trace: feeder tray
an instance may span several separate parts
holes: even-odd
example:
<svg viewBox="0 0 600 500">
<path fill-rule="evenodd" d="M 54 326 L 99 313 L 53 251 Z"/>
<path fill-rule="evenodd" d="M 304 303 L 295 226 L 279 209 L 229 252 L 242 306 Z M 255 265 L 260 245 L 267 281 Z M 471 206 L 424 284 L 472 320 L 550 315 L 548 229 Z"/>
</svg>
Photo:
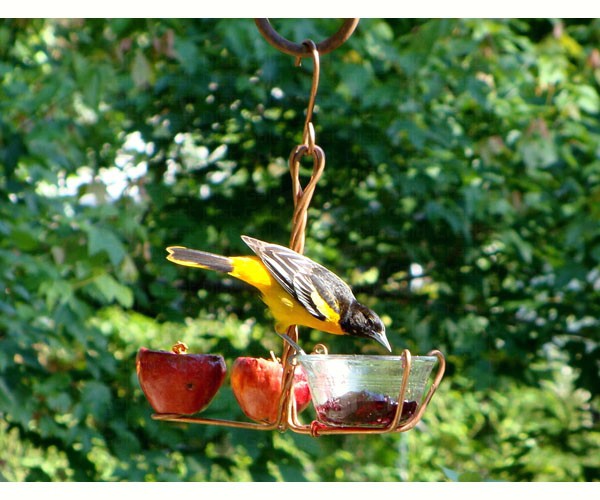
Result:
<svg viewBox="0 0 600 500">
<path fill-rule="evenodd" d="M 327 434 L 377 434 L 409 431 L 420 421 L 444 374 L 445 368 L 445 359 L 442 353 L 436 350 L 431 351 L 425 356 L 412 356 L 407 348 L 401 356 L 329 355 L 321 349 L 318 353 L 292 356 L 284 369 L 283 380 L 277 421 L 270 423 L 244 422 L 174 414 L 152 414 L 153 419 L 173 422 L 214 425 L 259 430 L 277 430 L 282 432 L 288 429 L 299 434 L 309 434 L 314 437 Z M 313 405 L 319 418 L 305 425 L 299 420 L 293 396 L 293 374 L 299 362 L 307 372 Z M 437 362 L 437 369 L 429 388 L 425 392 L 432 370 Z"/>
<path fill-rule="evenodd" d="M 432 350 L 425 356 L 412 356 L 407 348 L 399 356 L 329 355 L 325 347 L 319 344 L 314 353 L 306 355 L 297 345 L 298 337 L 297 326 L 288 329 L 283 348 L 283 371 L 277 418 L 273 423 L 244 422 L 169 413 L 154 413 L 151 418 L 157 420 L 182 423 L 215 425 L 256 430 L 289 430 L 314 437 L 327 434 L 377 434 L 409 431 L 420 421 L 444 374 L 445 358 L 439 350 Z M 293 43 L 280 36 L 271 26 L 268 19 L 255 19 L 258 29 L 268 42 L 282 52 L 295 56 L 298 65 L 303 57 L 313 57 L 313 77 L 304 127 L 302 143 L 294 148 L 289 157 L 294 207 L 289 248 L 303 254 L 308 207 L 325 166 L 325 153 L 316 143 L 312 117 L 319 80 L 319 53 L 331 52 L 349 38 L 358 24 L 358 19 L 346 19 L 336 34 L 317 45 L 309 39 L 300 44 Z M 317 419 L 304 425 L 299 418 L 293 393 L 294 373 L 299 364 L 306 370 Z M 304 187 L 300 181 L 300 162 L 304 156 L 313 157 L 313 170 L 309 180 Z M 426 387 L 437 362 L 437 370 L 426 392 Z"/>
</svg>

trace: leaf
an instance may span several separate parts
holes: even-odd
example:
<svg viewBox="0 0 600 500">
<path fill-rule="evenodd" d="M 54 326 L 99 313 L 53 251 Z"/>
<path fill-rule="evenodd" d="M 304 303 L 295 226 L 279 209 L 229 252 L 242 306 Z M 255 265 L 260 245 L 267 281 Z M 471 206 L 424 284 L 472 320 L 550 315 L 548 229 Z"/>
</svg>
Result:
<svg viewBox="0 0 600 500">
<path fill-rule="evenodd" d="M 600 263 L 600 245 L 596 245 L 592 247 L 590 253 L 591 257 L 598 263 Z"/>
<path fill-rule="evenodd" d="M 113 266 L 118 266 L 126 255 L 125 248 L 114 232 L 106 229 L 94 226 L 90 226 L 87 230 L 88 234 L 88 253 L 93 256 L 101 252 L 106 252 Z"/>
<path fill-rule="evenodd" d="M 444 473 L 449 480 L 453 482 L 457 482 L 460 481 L 459 477 L 459 473 L 453 470 L 446 467 L 442 467 L 442 469 Z"/>
<path fill-rule="evenodd" d="M 12 408 L 15 403 L 15 399 L 12 393 L 10 387 L 6 383 L 3 377 L 0 377 L 0 408 L 7 409 Z"/>
<path fill-rule="evenodd" d="M 146 87 L 153 83 L 155 78 L 154 72 L 152 67 L 148 60 L 142 51 L 138 50 L 135 55 L 131 70 L 131 76 L 134 82 L 137 87 Z"/>
<path fill-rule="evenodd" d="M 125 308 L 130 308 L 133 303 L 133 293 L 127 286 L 123 285 L 110 275 L 108 274 L 103 274 L 93 279 L 93 284 L 107 303 L 111 303 L 115 300 Z"/>
<path fill-rule="evenodd" d="M 71 284 L 62 280 L 57 280 L 55 281 L 43 282 L 39 288 L 39 295 L 45 296 L 48 309 L 53 309 L 58 305 L 67 303 L 73 296 L 73 288 Z"/>
<path fill-rule="evenodd" d="M 81 401 L 84 406 L 84 411 L 98 418 L 98 417 L 103 418 L 111 405 L 112 397 L 111 391 L 107 385 L 101 382 L 93 380 L 89 380 L 84 383 L 81 392 Z"/>
<path fill-rule="evenodd" d="M 47 398 L 48 407 L 58 413 L 60 414 L 67 413 L 72 404 L 71 397 L 70 399 L 69 395 L 63 392 L 64 393 L 53 394 L 49 394 Z"/>
<path fill-rule="evenodd" d="M 345 77 L 337 91 L 339 92 L 346 93 L 352 98 L 364 95 L 367 88 L 374 85 L 372 72 L 367 64 L 348 64 L 344 66 L 344 73 Z"/>
<path fill-rule="evenodd" d="M 540 168 L 544 168 L 549 166 L 558 160 L 558 153 L 554 141 L 548 137 L 535 136 L 525 138 L 520 144 L 518 148 L 523 157 L 523 161 L 527 167 L 534 170 Z"/>
<path fill-rule="evenodd" d="M 192 40 L 188 40 L 177 37 L 175 40 L 175 56 L 180 62 L 184 71 L 187 73 L 193 73 L 197 66 L 199 61 L 202 57 L 198 50 L 198 48 Z"/>
<path fill-rule="evenodd" d="M 53 480 L 52 476 L 47 473 L 39 466 L 28 468 L 28 472 L 25 481 L 30 482 L 49 482 Z"/>
<path fill-rule="evenodd" d="M 590 114 L 597 114 L 600 110 L 600 98 L 595 88 L 589 85 L 578 85 L 576 88 L 576 93 L 575 97 L 577 105 L 584 111 Z"/>
<path fill-rule="evenodd" d="M 526 240 L 521 237 L 516 231 L 510 229 L 506 231 L 499 237 L 500 241 L 504 242 L 507 247 L 511 246 L 516 249 L 519 255 L 523 261 L 529 264 L 532 261 L 533 249 L 532 245 Z"/>
<path fill-rule="evenodd" d="M 15 248 L 20 250 L 26 252 L 33 250 L 39 247 L 41 241 L 33 235 L 31 231 L 24 230 L 20 230 L 14 229 L 10 234 L 10 239 L 12 244 Z"/>
</svg>

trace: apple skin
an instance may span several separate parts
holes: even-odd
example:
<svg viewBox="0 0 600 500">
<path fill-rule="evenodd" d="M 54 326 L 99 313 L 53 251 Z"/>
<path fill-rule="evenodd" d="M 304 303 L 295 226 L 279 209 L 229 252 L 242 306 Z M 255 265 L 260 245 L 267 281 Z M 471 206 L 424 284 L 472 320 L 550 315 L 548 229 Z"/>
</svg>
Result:
<svg viewBox="0 0 600 500">
<path fill-rule="evenodd" d="M 143 392 L 154 410 L 158 413 L 189 414 L 197 413 L 205 409 L 216 394 L 223 382 L 226 374 L 226 365 L 222 356 L 209 354 L 183 354 L 174 352 L 151 350 L 142 346 L 136 357 L 136 369 L 139 382 Z"/>
<path fill-rule="evenodd" d="M 277 418 L 281 391 L 281 381 L 283 373 L 283 365 L 278 361 L 260 358 L 244 357 L 238 357 L 232 366 L 230 379 L 232 390 L 237 401 L 246 416 L 255 421 L 271 423 L 275 422 Z M 298 414 L 307 407 L 311 399 L 310 392 L 305 372 L 301 366 L 295 366 L 293 390 L 296 404 Z"/>
</svg>

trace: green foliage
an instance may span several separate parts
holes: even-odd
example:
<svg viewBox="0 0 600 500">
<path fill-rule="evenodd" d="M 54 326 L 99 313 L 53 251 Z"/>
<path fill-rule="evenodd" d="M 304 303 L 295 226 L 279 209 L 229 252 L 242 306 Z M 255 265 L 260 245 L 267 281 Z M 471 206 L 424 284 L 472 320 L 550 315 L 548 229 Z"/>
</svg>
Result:
<svg viewBox="0 0 600 500">
<path fill-rule="evenodd" d="M 327 153 L 327 165 L 310 210 L 306 253 L 349 279 L 358 295 L 385 318 L 392 346 L 422 353 L 438 347 L 447 357 L 448 372 L 418 428 L 403 435 L 310 437 L 154 421 L 136 380 L 134 355 L 141 346 L 166 350 L 179 339 L 193 351 L 223 353 L 229 366 L 240 355 L 267 356 L 282 349 L 261 303 L 251 291 L 222 276 L 180 268 L 166 261 L 164 248 L 174 243 L 226 254 L 246 252 L 240 233 L 284 244 L 288 241 L 293 204 L 286 157 L 300 140 L 310 84 L 311 62 L 295 68 L 293 59 L 271 48 L 248 19 L 170 20 L 127 19 L 87 20 L 3 20 L 0 30 L 0 479 L 15 481 L 365 481 L 432 480 L 587 481 L 600 479 L 599 319 L 600 307 L 600 24 L 598 20 L 469 19 L 361 20 L 357 31 L 340 49 L 321 57 L 321 79 L 314 118 L 317 142 Z M 291 40 L 324 39 L 338 27 L 338 20 L 277 20 L 276 28 Z M 302 344 L 327 343 L 331 352 L 379 352 L 377 345 L 302 330 Z M 222 418 L 244 419 L 227 384 L 205 414 Z"/>
</svg>

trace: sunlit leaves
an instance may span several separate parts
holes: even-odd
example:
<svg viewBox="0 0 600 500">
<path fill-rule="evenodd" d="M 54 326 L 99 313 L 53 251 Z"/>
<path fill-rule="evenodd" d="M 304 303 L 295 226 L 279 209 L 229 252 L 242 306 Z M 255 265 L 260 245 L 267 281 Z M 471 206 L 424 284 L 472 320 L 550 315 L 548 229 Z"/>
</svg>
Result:
<svg viewBox="0 0 600 500">
<path fill-rule="evenodd" d="M 169 19 L 53 20 L 6 20 L 0 28 L 0 413 L 7 425 L 0 430 L 0 447 L 14 472 L 1 473 L 11 479 L 184 480 L 586 480 L 598 478 L 598 309 L 600 289 L 600 127 L 598 20 L 472 19 L 362 19 L 355 34 L 341 48 L 321 58 L 321 76 L 314 121 L 317 143 L 326 150 L 327 164 L 309 213 L 306 253 L 348 278 L 359 296 L 384 316 L 393 346 L 423 352 L 439 347 L 448 357 L 448 373 L 418 429 L 404 436 L 284 437 L 216 427 L 177 427 L 153 420 L 135 379 L 134 356 L 140 345 L 165 349 L 182 339 L 196 352 L 221 352 L 230 363 L 238 355 L 263 355 L 282 346 L 257 295 L 224 276 L 176 267 L 165 259 L 165 245 L 179 244 L 230 255 L 247 251 L 239 234 L 287 244 L 293 207 L 286 157 L 301 138 L 312 66 L 278 52 L 258 34 L 251 19 Z M 339 26 L 339 20 L 275 20 L 280 33 L 293 40 L 323 39 Z M 324 341 L 335 351 L 365 352 L 372 346 L 351 339 L 301 332 L 303 342 Z M 222 418 L 242 417 L 226 386 L 209 410 Z"/>
</svg>

